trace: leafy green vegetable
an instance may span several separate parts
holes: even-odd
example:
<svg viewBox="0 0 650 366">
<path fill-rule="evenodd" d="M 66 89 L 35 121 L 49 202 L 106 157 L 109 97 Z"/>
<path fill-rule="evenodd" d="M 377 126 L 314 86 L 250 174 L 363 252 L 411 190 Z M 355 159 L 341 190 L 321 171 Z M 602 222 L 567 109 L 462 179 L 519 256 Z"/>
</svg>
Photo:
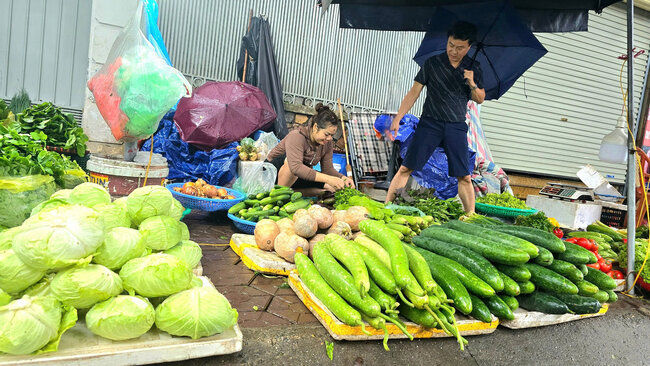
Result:
<svg viewBox="0 0 650 366">
<path fill-rule="evenodd" d="M 1 289 L 0 290 L 0 307 L 1 307 L 11 302 L 12 298 L 12 297 Z"/>
<path fill-rule="evenodd" d="M 121 293 L 123 289 L 122 284 L 122 279 L 115 273 L 102 265 L 92 264 L 82 267 L 74 267 L 61 272 L 57 273 L 50 285 L 52 292 L 59 301 L 66 305 L 70 305 L 78 309 L 86 309 L 91 307 L 98 302 L 106 300 Z"/>
<path fill-rule="evenodd" d="M 94 253 L 101 244 L 104 237 L 104 230 L 98 214 L 93 210 L 84 206 L 76 205 L 68 205 L 44 212 L 40 212 L 35 216 L 29 218 L 22 224 L 20 232 L 14 236 L 12 248 L 24 263 L 33 268 L 46 270 L 53 269 L 62 269 L 71 265 L 86 263 L 90 261 L 88 257 Z"/>
<path fill-rule="evenodd" d="M 42 202 L 47 200 L 57 187 L 53 178 L 47 175 L 30 175 L 21 177 L 0 177 L 0 207 L 6 208 L 0 211 L 0 224 L 11 227 L 15 227 L 21 225 L 31 214 L 32 209 Z"/>
<path fill-rule="evenodd" d="M 526 209 L 526 210 L 531 209 L 525 203 L 525 202 L 515 197 L 507 192 L 499 194 L 493 193 L 489 193 L 485 196 L 476 198 L 476 202 L 509 208 Z"/>
<path fill-rule="evenodd" d="M 534 228 L 550 232 L 552 232 L 554 228 L 553 224 L 551 224 L 547 216 L 541 210 L 536 213 L 531 215 L 525 216 L 517 216 L 515 219 L 515 225 L 531 227 Z"/>
<path fill-rule="evenodd" d="M 163 252 L 165 253 L 176 256 L 187 264 L 189 268 L 194 268 L 199 264 L 202 257 L 202 251 L 199 245 L 193 241 L 189 240 L 183 240 L 173 247 Z"/>
<path fill-rule="evenodd" d="M 645 225 L 641 226 L 636 229 L 636 238 L 643 238 L 648 239 L 650 233 L 648 225 Z"/>
<path fill-rule="evenodd" d="M 25 89 L 21 89 L 20 91 L 13 96 L 8 107 L 12 111 L 14 115 L 21 113 L 25 110 L 30 107 L 31 101 L 28 94 Z"/>
<path fill-rule="evenodd" d="M 442 223 L 459 218 L 465 214 L 461 203 L 454 198 L 442 200 L 434 196 L 435 190 L 422 188 L 418 190 L 399 190 L 394 203 L 400 205 L 411 206 L 417 208 L 425 214 L 433 217 L 433 222 Z"/>
<path fill-rule="evenodd" d="M 153 216 L 142 221 L 139 227 L 145 246 L 154 250 L 165 250 L 169 249 L 177 244 L 181 241 L 182 231 L 179 221 L 167 216 Z"/>
<path fill-rule="evenodd" d="M 136 189 L 128 195 L 126 202 L 129 214 L 134 224 L 138 225 L 147 218 L 155 216 L 169 215 L 172 208 L 174 198 L 169 190 L 161 186 L 145 186 Z"/>
<path fill-rule="evenodd" d="M 8 293 L 18 293 L 24 290 L 30 286 L 38 282 L 45 275 L 45 271 L 32 268 L 24 264 L 11 248 L 0 252 L 0 289 Z"/>
<path fill-rule="evenodd" d="M 335 196 L 335 206 L 337 207 L 340 205 L 345 205 L 349 203 L 349 199 L 354 196 L 367 197 L 365 194 L 358 190 L 350 187 L 344 187 L 346 188 L 336 191 Z"/>
<path fill-rule="evenodd" d="M 112 270 L 120 269 L 125 263 L 132 259 L 144 256 L 148 254 L 146 247 L 138 230 L 125 227 L 117 227 L 110 230 L 106 235 L 103 242 L 99 248 L 97 253 L 93 258 L 93 262 L 103 265 Z"/>
<path fill-rule="evenodd" d="M 334 344 L 332 341 L 331 343 L 326 341 L 325 340 L 326 348 L 327 355 L 331 362 L 333 359 L 333 348 Z"/>
<path fill-rule="evenodd" d="M 120 295 L 94 305 L 88 312 L 86 316 L 86 325 L 91 332 L 105 338 L 118 341 L 136 338 L 147 332 L 153 326 L 155 319 L 155 311 L 151 303 L 145 298 L 134 296 Z"/>
<path fill-rule="evenodd" d="M 156 309 L 155 324 L 159 329 L 176 336 L 186 336 L 195 339 L 220 333 L 230 328 L 237 322 L 238 316 L 237 310 L 232 308 L 227 299 L 213 287 L 206 286 L 202 287 L 196 287 L 174 294 L 163 301 Z"/>
<path fill-rule="evenodd" d="M 0 308 L 0 352 L 22 355 L 32 353 L 46 347 L 43 351 L 55 351 L 58 347 L 58 340 L 69 324 L 77 321 L 76 310 L 63 307 L 60 302 L 51 297 L 34 297 L 24 296 L 23 298 L 15 300 Z"/>
<path fill-rule="evenodd" d="M 11 249 L 14 236 L 20 231 L 20 227 L 15 227 L 0 232 L 0 251 L 4 250 Z"/>
<path fill-rule="evenodd" d="M 85 156 L 86 152 L 86 144 L 88 137 L 84 132 L 82 128 L 78 126 L 73 115 L 62 113 L 61 109 L 48 102 L 31 107 L 18 114 L 16 124 L 18 131 L 24 133 L 40 132 L 47 136 L 47 143 L 49 146 L 58 147 L 65 149 L 72 149 L 81 157 Z"/>
<path fill-rule="evenodd" d="M 190 268 L 183 261 L 172 255 L 161 253 L 157 253 L 142 257 L 133 259 L 122 266 L 119 275 L 123 280 L 124 288 L 130 293 L 134 292 L 142 296 L 149 297 L 161 297 L 171 295 L 190 287 L 192 279 L 192 273 Z"/>
<path fill-rule="evenodd" d="M 644 260 L 647 252 L 649 243 L 647 239 L 635 239 L 635 270 L 639 271 Z M 627 267 L 627 245 L 620 245 L 620 251 L 618 257 L 619 262 Z M 650 281 L 650 259 L 646 264 L 641 272 L 641 277 L 646 281 Z"/>
<path fill-rule="evenodd" d="M 127 211 L 126 207 L 118 204 L 112 203 L 104 203 L 93 206 L 93 209 L 98 212 L 103 223 L 104 227 L 107 232 L 114 228 L 120 227 L 127 228 L 131 228 L 131 221 Z"/>
<path fill-rule="evenodd" d="M 68 199 L 70 203 L 82 205 L 93 208 L 94 206 L 102 204 L 111 204 L 111 199 L 110 195 L 105 188 L 98 184 L 94 183 L 86 182 L 75 187 L 70 193 Z"/>
</svg>

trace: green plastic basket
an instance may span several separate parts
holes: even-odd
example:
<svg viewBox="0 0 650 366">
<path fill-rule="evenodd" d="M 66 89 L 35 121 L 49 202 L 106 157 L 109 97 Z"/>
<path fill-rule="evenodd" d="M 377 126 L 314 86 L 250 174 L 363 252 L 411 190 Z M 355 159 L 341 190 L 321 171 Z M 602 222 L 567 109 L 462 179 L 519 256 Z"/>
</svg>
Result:
<svg viewBox="0 0 650 366">
<path fill-rule="evenodd" d="M 475 205 L 476 209 L 481 212 L 490 215 L 500 217 L 508 217 L 513 218 L 519 216 L 529 216 L 539 211 L 535 209 L 522 209 L 510 208 L 498 206 L 476 202 Z"/>
</svg>

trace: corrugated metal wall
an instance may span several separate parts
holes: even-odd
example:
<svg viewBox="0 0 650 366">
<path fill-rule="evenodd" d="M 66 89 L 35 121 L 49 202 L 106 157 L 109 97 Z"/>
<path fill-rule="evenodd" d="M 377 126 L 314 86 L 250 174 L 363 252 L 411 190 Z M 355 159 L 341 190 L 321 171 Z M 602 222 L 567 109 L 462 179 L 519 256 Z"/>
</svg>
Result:
<svg viewBox="0 0 650 366">
<path fill-rule="evenodd" d="M 419 45 L 424 33 L 410 32 L 381 32 L 338 28 L 338 6 L 334 5 L 323 16 L 313 2 L 305 0 L 159 0 L 161 10 L 160 26 L 174 65 L 189 76 L 196 76 L 200 80 L 236 80 L 235 63 L 239 54 L 240 41 L 246 29 L 249 9 L 268 17 L 274 39 L 276 54 L 287 100 L 292 96 L 333 101 L 338 97 L 346 104 L 376 111 L 396 110 L 401 99 L 411 86 L 418 67 L 411 59 Z M 619 86 L 620 61 L 615 58 L 626 51 L 626 27 L 624 6 L 619 4 L 605 9 L 602 15 L 590 14 L 589 32 L 536 35 L 550 52 L 537 63 L 498 101 L 484 102 L 481 117 L 490 147 L 498 164 L 509 170 L 573 178 L 580 165 L 590 163 L 604 174 L 613 175 L 614 181 L 621 182 L 626 166 L 601 163 L 598 159 L 598 150 L 601 138 L 613 129 L 623 104 Z M 650 43 L 650 18 L 647 11 L 636 9 L 636 45 L 647 49 Z M 637 103 L 648 54 L 636 61 Z M 419 115 L 424 96 L 410 112 Z"/>
<path fill-rule="evenodd" d="M 34 103 L 49 101 L 68 110 L 80 111 L 83 105 L 88 66 L 89 33 L 92 1 L 86 0 L 0 0 L 0 66 L 0 98 L 9 99 L 21 88 L 25 88 Z"/>
<path fill-rule="evenodd" d="M 623 62 L 616 57 L 626 52 L 626 14 L 624 5 L 617 4 L 606 8 L 602 15 L 590 15 L 589 32 L 554 34 L 536 34 L 549 52 L 541 59 L 499 100 L 485 102 L 481 110 L 481 118 L 489 145 L 497 162 L 505 168 L 513 171 L 532 172 L 543 175 L 554 175 L 575 178 L 575 174 L 582 165 L 589 163 L 603 174 L 613 176 L 613 181 L 620 182 L 625 178 L 626 164 L 611 164 L 602 162 L 597 158 L 601 139 L 613 129 L 622 110 L 623 104 L 619 76 Z M 650 45 L 650 17 L 648 12 L 637 9 L 635 19 L 635 46 L 647 50 Z M 648 56 L 648 52 L 635 60 L 635 101 L 638 106 Z M 623 88 L 627 86 L 627 65 L 622 75 Z"/>
<path fill-rule="evenodd" d="M 268 17 L 285 94 L 334 102 L 338 96 L 347 105 L 359 106 L 371 110 L 396 109 L 403 96 L 411 85 L 408 81 L 417 73 L 417 65 L 410 60 L 424 34 L 420 32 L 380 32 L 342 29 L 338 28 L 338 6 L 332 6 L 324 16 L 312 1 L 298 0 L 159 0 L 160 10 L 159 24 L 174 66 L 189 76 L 198 77 L 200 83 L 203 78 L 222 81 L 236 79 L 235 69 L 242 37 L 246 32 L 249 10 L 256 16 L 260 14 Z"/>
</svg>

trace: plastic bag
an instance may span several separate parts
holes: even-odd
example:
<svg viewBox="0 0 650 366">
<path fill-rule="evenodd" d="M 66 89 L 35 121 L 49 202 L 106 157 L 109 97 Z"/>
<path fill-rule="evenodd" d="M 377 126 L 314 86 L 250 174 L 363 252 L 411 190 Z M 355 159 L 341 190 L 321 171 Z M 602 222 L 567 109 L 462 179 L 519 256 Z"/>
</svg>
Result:
<svg viewBox="0 0 650 366">
<path fill-rule="evenodd" d="M 84 170 L 80 169 L 70 169 L 66 170 L 60 175 L 56 177 L 56 181 L 57 185 L 64 189 L 72 189 L 78 185 L 88 181 L 88 176 Z"/>
<path fill-rule="evenodd" d="M 115 139 L 119 141 L 135 141 L 147 138 L 156 131 L 161 118 L 182 97 L 189 97 L 193 88 L 179 71 L 168 65 L 167 61 L 159 55 L 156 49 L 147 39 L 141 29 L 142 18 L 147 22 L 147 13 L 143 11 L 143 3 L 141 2 L 131 21 L 114 42 L 105 65 L 88 81 L 88 87 L 93 94 L 99 111 L 110 128 Z"/>
<path fill-rule="evenodd" d="M 49 199 L 56 189 L 56 185 L 52 176 L 40 175 L 31 175 L 33 176 L 13 177 L 0 177 L 0 205 L 3 209 L 0 212 L 0 226 L 12 227 L 19 226 L 30 216 L 32 209 L 42 202 Z"/>
<path fill-rule="evenodd" d="M 255 147 L 258 151 L 258 160 L 264 160 L 268 154 L 273 148 L 279 144 L 279 141 L 276 136 L 273 132 L 262 132 L 257 139 L 254 144 Z"/>
<path fill-rule="evenodd" d="M 256 194 L 270 191 L 275 185 L 277 174 L 277 170 L 275 166 L 269 162 L 255 161 L 252 162 L 240 161 L 239 175 L 232 188 L 250 195 L 248 194 Z"/>
</svg>

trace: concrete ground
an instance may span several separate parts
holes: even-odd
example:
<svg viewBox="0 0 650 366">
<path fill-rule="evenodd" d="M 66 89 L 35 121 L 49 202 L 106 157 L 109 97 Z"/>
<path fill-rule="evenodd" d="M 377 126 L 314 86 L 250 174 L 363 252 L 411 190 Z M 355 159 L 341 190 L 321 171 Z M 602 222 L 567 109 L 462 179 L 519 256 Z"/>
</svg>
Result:
<svg viewBox="0 0 650 366">
<path fill-rule="evenodd" d="M 650 365 L 650 301 L 620 296 L 617 303 L 612 304 L 604 316 L 551 326 L 518 330 L 512 330 L 500 327 L 490 335 L 467 337 L 469 344 L 462 353 L 454 339 L 448 338 L 389 341 L 390 352 L 385 352 L 380 341 L 355 342 L 334 341 L 288 287 L 284 277 L 265 277 L 246 268 L 228 246 L 230 235 L 236 231 L 225 215 L 217 214 L 192 213 L 184 220 L 189 226 L 192 240 L 202 244 L 204 255 L 202 262 L 205 274 L 239 311 L 239 324 L 244 335 L 243 348 L 238 354 L 190 360 L 174 363 L 180 365 L 318 365 L 322 364 L 343 365 L 561 365 Z M 327 358 L 325 342 L 334 342 L 333 362 Z"/>
</svg>

